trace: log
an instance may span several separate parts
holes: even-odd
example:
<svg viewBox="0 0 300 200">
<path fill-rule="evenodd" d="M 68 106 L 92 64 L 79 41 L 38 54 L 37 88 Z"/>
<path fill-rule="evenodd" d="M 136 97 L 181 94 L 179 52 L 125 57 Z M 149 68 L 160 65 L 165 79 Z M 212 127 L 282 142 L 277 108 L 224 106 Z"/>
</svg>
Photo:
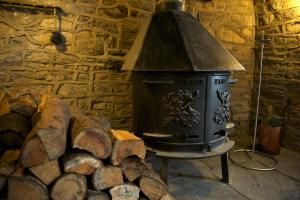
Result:
<svg viewBox="0 0 300 200">
<path fill-rule="evenodd" d="M 37 110 L 38 103 L 34 97 L 29 93 L 25 93 L 20 95 L 19 95 L 14 98 L 10 99 L 10 102 L 9 100 L 11 110 L 22 115 L 30 118 Z"/>
<path fill-rule="evenodd" d="M 52 188 L 50 194 L 51 199 L 56 200 L 83 200 L 85 196 L 87 189 L 87 185 L 85 176 L 83 175 L 71 173 L 70 174 L 66 174 L 57 179 Z"/>
<path fill-rule="evenodd" d="M 5 185 L 6 181 L 7 178 L 4 176 L 0 176 L 0 192 L 1 192 Z"/>
<path fill-rule="evenodd" d="M 160 181 L 157 180 L 153 178 L 145 176 L 142 176 L 139 181 L 139 187 L 142 192 L 151 200 L 159 200 L 163 197 L 167 195 L 168 191 L 167 190 L 167 186 Z"/>
<path fill-rule="evenodd" d="M 68 156 L 65 157 L 63 161 L 64 163 L 64 171 L 68 173 L 72 173 L 72 172 L 80 174 L 89 175 L 90 175 L 97 169 L 99 169 L 103 167 L 103 164 L 101 160 L 96 158 L 89 154 L 85 153 L 75 153 L 77 154 L 72 154 Z"/>
<path fill-rule="evenodd" d="M 105 167 L 98 169 L 93 173 L 92 178 L 92 183 L 95 190 L 101 190 L 115 186 L 122 184 L 123 184 L 123 180 L 122 171 L 120 168 L 112 166 L 105 166 Z"/>
<path fill-rule="evenodd" d="M 131 182 L 135 181 L 137 179 L 142 176 L 149 176 L 156 179 L 161 181 L 160 178 L 159 174 L 156 173 L 151 167 L 151 166 L 143 161 L 136 157 L 128 157 L 130 158 L 126 158 L 122 163 L 121 167 L 126 178 Z"/>
<path fill-rule="evenodd" d="M 175 200 L 175 198 L 168 193 L 166 193 L 168 194 L 164 196 L 160 199 L 163 200 Z"/>
<path fill-rule="evenodd" d="M 19 166 L 18 166 L 12 174 L 11 173 L 9 177 L 13 177 L 22 178 L 24 177 L 24 168 L 23 168 Z"/>
<path fill-rule="evenodd" d="M 17 167 L 17 163 L 20 157 L 20 150 L 7 150 L 2 156 L 0 159 L 0 175 L 8 177 Z"/>
<path fill-rule="evenodd" d="M 45 184 L 48 185 L 61 175 L 61 173 L 59 165 L 57 158 L 56 160 L 54 160 L 44 164 L 29 168 L 30 171 L 40 180 Z"/>
<path fill-rule="evenodd" d="M 105 159 L 109 156 L 111 152 L 112 144 L 108 134 L 106 130 L 100 126 L 100 124 L 96 121 L 83 114 L 79 109 L 73 106 L 71 110 L 72 114 L 72 122 L 73 120 L 71 132 L 72 138 L 72 147 L 80 149 L 85 150 L 91 153 L 96 157 L 101 159 Z"/>
<path fill-rule="evenodd" d="M 0 132 L 11 131 L 18 132 L 16 133 L 28 132 L 30 131 L 31 127 L 29 119 L 19 114 L 15 113 L 9 113 L 0 117 Z"/>
<path fill-rule="evenodd" d="M 46 186 L 42 184 L 39 180 L 33 177 L 29 176 L 24 176 L 23 178 L 9 177 L 8 180 L 8 200 L 36 200 L 48 200 L 48 191 Z"/>
<path fill-rule="evenodd" d="M 20 134 L 10 131 L 6 132 L 5 132 L 0 135 L 0 140 L 2 145 L 3 144 L 7 147 L 11 149 L 12 148 L 21 148 L 21 146 L 24 140 L 20 135 Z"/>
<path fill-rule="evenodd" d="M 61 100 L 57 98 L 53 97 L 48 97 L 47 99 L 39 120 L 35 127 L 36 133 L 44 146 L 50 160 L 56 159 L 65 153 L 67 142 L 67 135 L 70 118 L 70 113 L 68 108 L 66 104 Z"/>
<path fill-rule="evenodd" d="M 136 186 L 134 184 L 126 183 L 125 184 L 119 185 L 114 187 L 109 190 L 110 195 L 111 193 L 112 200 L 137 200 L 139 199 L 139 195 L 140 189 Z"/>
<path fill-rule="evenodd" d="M 130 156 L 136 156 L 143 160 L 145 157 L 146 152 L 146 148 L 142 139 L 127 131 L 121 130 L 112 130 L 110 133 L 111 138 L 113 143 L 113 148 L 111 156 L 111 161 L 113 165 L 117 166 L 126 158 Z"/>
<path fill-rule="evenodd" d="M 32 130 L 28 137 L 24 143 L 22 150 L 21 160 L 21 164 L 24 168 L 31 167 L 47 163 L 50 161 L 48 157 L 48 155 L 45 148 L 40 139 L 36 136 L 35 135 L 35 130 Z"/>
<path fill-rule="evenodd" d="M 110 200 L 110 198 L 108 194 L 102 191 L 98 191 L 88 190 L 86 200 Z"/>
<path fill-rule="evenodd" d="M 11 110 L 10 107 L 9 100 L 10 96 L 5 92 L 0 96 L 0 117 L 4 115 L 9 114 Z"/>
</svg>

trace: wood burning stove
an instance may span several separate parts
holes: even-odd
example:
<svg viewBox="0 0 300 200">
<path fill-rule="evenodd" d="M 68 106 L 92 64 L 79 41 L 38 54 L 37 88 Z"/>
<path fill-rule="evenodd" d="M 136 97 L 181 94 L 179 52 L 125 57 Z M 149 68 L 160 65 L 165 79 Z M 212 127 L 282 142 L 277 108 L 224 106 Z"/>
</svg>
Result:
<svg viewBox="0 0 300 200">
<path fill-rule="evenodd" d="M 180 9 L 181 1 L 167 1 L 158 8 L 156 12 L 141 29 L 133 46 L 127 57 L 122 69 L 132 71 L 133 87 L 133 131 L 143 137 L 148 144 L 154 147 L 181 150 L 198 149 L 202 151 L 208 151 L 221 145 L 225 142 L 226 127 L 228 120 L 230 101 L 230 71 L 244 70 L 240 63 L 214 39 L 196 18 Z"/>
</svg>

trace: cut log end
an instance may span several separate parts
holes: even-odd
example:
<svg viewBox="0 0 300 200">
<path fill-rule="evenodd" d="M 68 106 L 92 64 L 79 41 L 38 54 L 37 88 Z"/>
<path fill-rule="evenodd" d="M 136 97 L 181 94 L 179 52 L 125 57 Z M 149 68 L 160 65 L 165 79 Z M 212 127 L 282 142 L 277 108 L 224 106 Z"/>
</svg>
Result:
<svg viewBox="0 0 300 200">
<path fill-rule="evenodd" d="M 29 170 L 45 184 L 48 185 L 58 177 L 61 175 L 61 174 L 59 166 L 58 160 L 54 160 L 47 163 L 33 167 L 32 166 Z"/>
<path fill-rule="evenodd" d="M 105 131 L 97 128 L 91 128 L 82 131 L 74 138 L 73 143 L 73 148 L 77 148 L 80 149 L 85 150 L 91 153 L 96 157 L 101 159 L 105 159 L 110 155 L 112 146 L 111 141 L 109 137 Z"/>
<path fill-rule="evenodd" d="M 76 153 L 78 154 L 73 154 L 65 157 L 64 160 L 64 171 L 68 173 L 70 173 L 74 172 L 80 174 L 90 175 L 91 174 L 97 169 L 99 169 L 103 167 L 103 164 L 101 160 L 94 157 L 86 153 Z"/>
<path fill-rule="evenodd" d="M 140 189 L 136 186 L 132 184 L 127 183 L 122 185 L 116 186 L 110 189 L 109 192 L 111 195 L 113 200 L 137 200 L 139 199 L 139 195 Z"/>
<path fill-rule="evenodd" d="M 37 179 L 29 176 L 24 176 L 26 177 L 20 178 L 12 177 L 8 178 L 8 200 L 15 200 L 19 199 L 26 200 L 48 200 L 48 191 L 46 187 Z"/>
<path fill-rule="evenodd" d="M 145 158 L 146 152 L 146 148 L 142 139 L 127 131 L 119 130 L 112 130 L 111 135 L 112 140 L 114 145 L 113 148 L 111 158 L 112 164 L 116 166 L 120 165 L 121 162 L 126 158 L 130 156 L 136 156 L 143 160 Z"/>
<path fill-rule="evenodd" d="M 34 137 L 25 141 L 24 146 L 23 144 L 21 159 L 21 163 L 24 168 L 31 167 L 47 163 L 50 161 L 48 157 L 48 155 L 44 146 L 38 137 Z"/>
<path fill-rule="evenodd" d="M 76 199 L 80 200 L 84 199 L 86 193 L 87 187 L 86 179 L 85 176 L 71 173 L 73 174 L 68 174 L 64 175 L 57 180 L 54 184 L 50 193 L 51 198 L 54 200 L 63 200 L 61 199 L 68 200 Z"/>
<path fill-rule="evenodd" d="M 123 182 L 122 170 L 120 168 L 111 166 L 108 166 L 104 167 L 95 171 L 92 177 L 92 181 L 94 189 L 97 190 L 101 190 L 115 186 L 122 184 Z"/>
</svg>

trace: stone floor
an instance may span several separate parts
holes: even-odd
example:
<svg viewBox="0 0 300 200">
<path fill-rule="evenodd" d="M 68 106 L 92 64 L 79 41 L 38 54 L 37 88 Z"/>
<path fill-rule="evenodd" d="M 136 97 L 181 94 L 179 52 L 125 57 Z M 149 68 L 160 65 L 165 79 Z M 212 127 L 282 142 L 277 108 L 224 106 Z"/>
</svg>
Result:
<svg viewBox="0 0 300 200">
<path fill-rule="evenodd" d="M 227 200 L 231 199 L 270 200 L 284 199 L 291 200 L 300 200 L 300 154 L 286 149 L 282 148 L 280 154 L 274 157 L 279 161 L 276 169 L 272 171 L 257 171 L 241 168 L 234 165 L 230 162 L 230 171 L 231 179 L 230 184 L 225 184 L 220 181 L 221 175 L 220 157 L 211 158 L 199 160 L 170 160 L 169 192 L 178 200 Z M 251 137 L 243 135 L 241 136 L 231 138 L 236 141 L 235 149 L 243 148 L 251 145 L 252 141 Z M 159 170 L 159 163 L 157 158 L 149 159 L 156 170 Z M 267 166 L 271 163 L 266 162 L 266 159 L 261 159 L 258 165 L 263 166 Z M 240 155 L 234 154 L 234 158 L 238 160 Z"/>
</svg>

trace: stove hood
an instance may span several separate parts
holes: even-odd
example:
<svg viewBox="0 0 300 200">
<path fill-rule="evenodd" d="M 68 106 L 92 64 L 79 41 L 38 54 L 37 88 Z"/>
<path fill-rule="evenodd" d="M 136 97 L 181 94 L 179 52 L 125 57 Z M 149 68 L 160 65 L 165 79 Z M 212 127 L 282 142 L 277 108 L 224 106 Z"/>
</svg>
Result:
<svg viewBox="0 0 300 200">
<path fill-rule="evenodd" d="M 156 12 L 143 24 L 131 49 L 126 57 L 122 70 L 133 71 L 167 71 L 239 71 L 243 71 L 244 69 L 242 65 L 215 39 L 201 24 L 197 19 L 187 12 L 182 11 L 182 3 L 180 0 L 174 1 L 167 0 L 156 8 Z"/>
</svg>

